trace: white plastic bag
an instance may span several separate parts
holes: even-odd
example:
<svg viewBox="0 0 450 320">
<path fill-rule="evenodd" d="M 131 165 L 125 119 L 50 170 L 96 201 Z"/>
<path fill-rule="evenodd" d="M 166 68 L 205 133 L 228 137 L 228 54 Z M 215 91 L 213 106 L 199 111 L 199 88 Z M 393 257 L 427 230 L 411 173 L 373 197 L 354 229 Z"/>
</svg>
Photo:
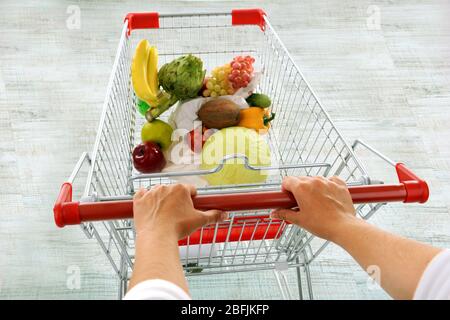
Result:
<svg viewBox="0 0 450 320">
<path fill-rule="evenodd" d="M 199 126 L 197 113 L 203 104 L 211 100 L 216 99 L 216 97 L 199 97 L 178 104 L 168 120 L 170 125 L 175 129 L 186 129 L 190 131 Z M 220 96 L 219 98 L 227 99 L 235 103 L 242 109 L 248 108 L 249 106 L 245 99 L 253 93 L 258 85 L 262 75 L 262 72 L 255 72 L 253 77 L 247 87 L 238 89 L 233 95 L 228 95 Z"/>
</svg>

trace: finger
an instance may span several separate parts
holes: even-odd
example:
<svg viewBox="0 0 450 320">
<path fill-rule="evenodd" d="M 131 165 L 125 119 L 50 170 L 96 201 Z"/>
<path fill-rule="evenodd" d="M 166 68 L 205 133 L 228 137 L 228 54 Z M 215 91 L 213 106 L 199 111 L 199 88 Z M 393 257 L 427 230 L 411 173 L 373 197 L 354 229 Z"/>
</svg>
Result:
<svg viewBox="0 0 450 320">
<path fill-rule="evenodd" d="M 278 210 L 274 210 L 271 214 L 271 218 L 284 220 L 289 222 L 292 223 L 300 225 L 301 223 L 302 218 L 302 214 L 297 210 L 283 209 L 276 209 Z"/>
<path fill-rule="evenodd" d="M 184 184 L 184 186 L 188 189 L 191 196 L 193 197 L 197 195 L 197 190 L 195 186 L 190 184 Z"/>
<path fill-rule="evenodd" d="M 282 190 L 291 192 L 292 193 L 297 190 L 300 185 L 304 183 L 309 182 L 314 178 L 306 176 L 296 177 L 292 176 L 288 176 L 284 178 L 282 182 Z"/>
<path fill-rule="evenodd" d="M 345 181 L 340 178 L 336 176 L 333 176 L 329 178 L 329 180 L 339 185 L 346 186 L 347 186 Z"/>
<path fill-rule="evenodd" d="M 282 183 L 282 188 L 283 190 L 292 192 L 298 184 L 299 183 L 299 179 L 298 177 L 288 176 L 286 177 L 284 177 Z"/>
<path fill-rule="evenodd" d="M 188 184 L 181 183 L 177 183 L 169 186 L 171 190 L 170 191 L 175 192 L 192 195 L 193 197 L 196 193 L 196 187 L 192 185 Z"/>
<path fill-rule="evenodd" d="M 156 196 L 161 196 L 166 193 L 167 185 L 161 184 L 156 184 L 158 185 L 153 185 L 149 190 L 148 189 L 144 195 L 144 198 L 149 199 L 151 199 Z"/>
<path fill-rule="evenodd" d="M 160 191 L 160 189 L 164 188 L 165 185 L 161 184 L 156 184 L 158 185 L 153 185 L 150 189 L 149 191 Z"/>
<path fill-rule="evenodd" d="M 203 225 L 212 224 L 219 222 L 222 222 L 228 218 L 228 214 L 226 212 L 219 210 L 211 210 L 203 212 L 201 210 L 200 212 L 204 218 L 203 222 Z"/>
<path fill-rule="evenodd" d="M 147 190 L 144 188 L 140 188 L 134 195 L 133 200 L 137 200 L 143 197 L 145 194 Z"/>
</svg>

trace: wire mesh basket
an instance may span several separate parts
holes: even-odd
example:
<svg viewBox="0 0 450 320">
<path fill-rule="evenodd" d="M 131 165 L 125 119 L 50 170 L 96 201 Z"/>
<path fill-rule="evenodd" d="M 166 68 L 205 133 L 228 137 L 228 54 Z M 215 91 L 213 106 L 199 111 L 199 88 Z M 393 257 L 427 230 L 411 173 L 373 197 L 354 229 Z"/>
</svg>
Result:
<svg viewBox="0 0 450 320">
<path fill-rule="evenodd" d="M 272 208 L 297 206 L 292 196 L 279 190 L 284 176 L 339 176 L 347 182 L 359 216 L 367 220 L 386 201 L 423 202 L 427 200 L 428 190 L 426 183 L 415 175 L 402 164 L 393 162 L 362 142 L 357 141 L 352 145 L 347 144 L 331 120 L 261 9 L 242 9 L 222 13 L 164 14 L 150 13 L 136 13 L 127 15 L 123 26 L 92 155 L 83 153 L 68 181 L 64 183 L 54 209 L 57 226 L 80 224 L 88 237 L 96 239 L 105 253 L 119 279 L 119 297 L 125 293 L 134 259 L 135 236 L 132 217 L 132 196 L 138 188 L 177 182 L 177 178 L 209 174 L 205 171 L 171 172 L 140 174 L 133 169 L 131 154 L 134 145 L 140 142 L 140 130 L 145 120 L 136 111 L 136 99 L 130 79 L 130 71 L 133 50 L 140 39 L 145 38 L 158 47 L 161 65 L 183 55 L 192 54 L 201 58 L 207 70 L 230 61 L 235 55 L 252 55 L 258 62 L 263 74 L 257 90 L 272 96 L 272 109 L 277 115 L 267 135 L 267 141 L 277 160 L 276 165 L 264 169 L 272 172 L 265 183 L 200 187 L 193 203 L 199 209 L 219 208 L 230 212 L 230 220 L 206 226 L 179 242 L 182 262 L 186 275 L 195 276 L 206 274 L 273 269 L 280 270 L 291 266 L 306 271 L 308 291 L 313 298 L 308 266 L 328 244 L 324 240 L 316 238 L 301 228 L 269 217 Z M 395 167 L 399 180 L 398 184 L 386 185 L 370 177 L 352 149 L 362 144 Z M 72 201 L 72 182 L 84 163 L 89 164 L 86 186 L 80 202 Z M 244 156 L 248 170 L 256 170 Z M 161 116 L 167 120 L 170 110 Z"/>
</svg>

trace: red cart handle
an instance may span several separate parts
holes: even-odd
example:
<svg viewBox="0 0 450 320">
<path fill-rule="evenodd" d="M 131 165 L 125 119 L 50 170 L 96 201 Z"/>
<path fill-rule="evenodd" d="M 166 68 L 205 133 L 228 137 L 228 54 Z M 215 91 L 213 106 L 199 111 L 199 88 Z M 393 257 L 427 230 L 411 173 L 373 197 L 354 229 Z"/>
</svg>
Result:
<svg viewBox="0 0 450 320">
<path fill-rule="evenodd" d="M 151 29 L 160 27 L 159 19 L 161 15 L 157 12 L 140 12 L 136 13 L 128 13 L 124 19 L 127 23 L 127 31 L 128 37 L 133 30 L 142 29 Z M 252 8 L 250 9 L 235 9 L 231 11 L 231 16 L 232 20 L 231 23 L 233 26 L 238 25 L 258 25 L 263 32 L 265 29 L 265 21 L 264 16 L 267 14 L 260 8 Z M 222 13 L 206 13 L 200 14 L 196 13 L 196 15 L 220 14 Z"/>
<path fill-rule="evenodd" d="M 54 208 L 54 216 L 57 226 L 62 227 L 69 225 L 79 224 L 82 222 L 133 218 L 133 209 L 132 200 L 89 202 L 72 202 L 72 188 L 71 183 L 65 182 L 62 187 Z M 352 186 L 348 188 L 354 203 L 366 203 L 401 202 L 409 203 L 416 202 L 423 203 L 427 201 L 429 196 L 429 191 L 427 183 L 418 177 L 402 163 L 397 163 L 396 169 L 400 184 L 384 185 L 374 185 Z M 279 208 L 292 208 L 298 206 L 291 192 L 275 191 L 273 192 L 261 192 L 226 194 L 196 195 L 193 199 L 194 207 L 200 210 L 218 209 L 225 211 L 252 210 Z"/>
</svg>

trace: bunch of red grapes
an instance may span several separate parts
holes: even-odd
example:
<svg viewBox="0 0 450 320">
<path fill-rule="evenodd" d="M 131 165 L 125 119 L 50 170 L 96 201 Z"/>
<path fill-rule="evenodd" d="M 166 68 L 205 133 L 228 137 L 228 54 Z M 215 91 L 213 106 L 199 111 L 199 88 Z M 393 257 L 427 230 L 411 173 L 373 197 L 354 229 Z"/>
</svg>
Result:
<svg viewBox="0 0 450 320">
<path fill-rule="evenodd" d="M 245 87 L 249 84 L 253 73 L 253 64 L 256 60 L 250 56 L 236 56 L 230 64 L 232 69 L 229 75 L 228 74 L 228 79 L 231 83 L 234 89 L 237 89 Z"/>
</svg>

